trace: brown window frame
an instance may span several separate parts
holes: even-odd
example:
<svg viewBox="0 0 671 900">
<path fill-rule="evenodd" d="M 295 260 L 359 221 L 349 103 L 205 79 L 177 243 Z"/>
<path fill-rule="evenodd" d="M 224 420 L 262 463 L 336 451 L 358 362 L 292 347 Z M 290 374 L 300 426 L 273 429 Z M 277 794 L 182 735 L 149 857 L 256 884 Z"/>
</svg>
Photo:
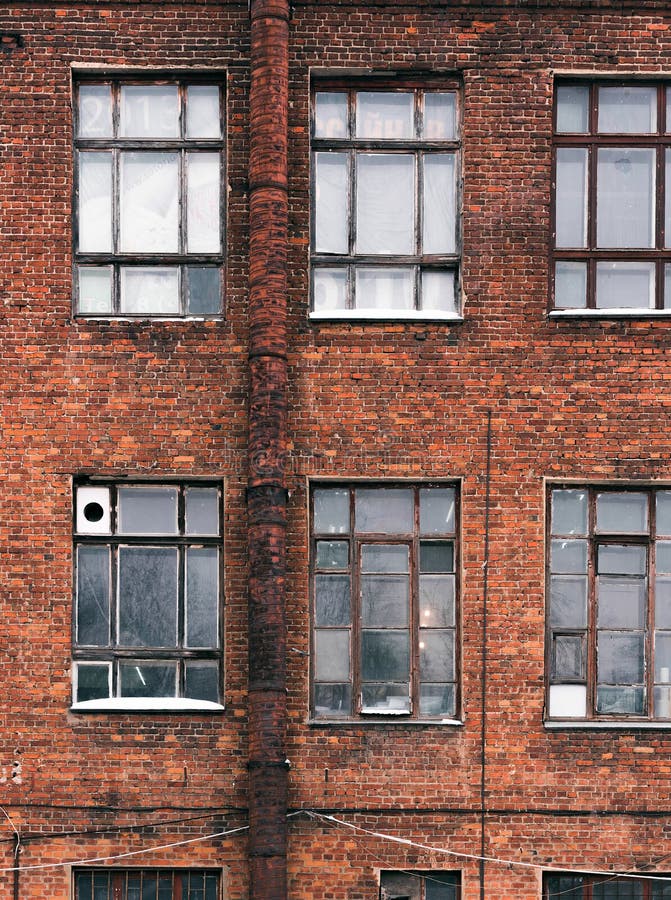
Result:
<svg viewBox="0 0 671 900">
<path fill-rule="evenodd" d="M 426 882 L 437 882 L 451 889 L 450 894 L 450 900 L 459 900 L 461 895 L 460 888 L 460 874 L 456 872 L 449 872 L 433 870 L 411 870 L 395 871 L 380 871 L 380 889 L 379 896 L 380 900 L 426 900 Z"/>
<path fill-rule="evenodd" d="M 311 717 L 314 722 L 345 721 L 404 721 L 413 720 L 430 721 L 453 720 L 459 715 L 460 701 L 460 485 L 456 482 L 364 482 L 313 482 L 310 491 L 310 531 L 311 641 Z M 364 545 L 406 545 L 409 549 L 409 621 L 406 629 L 409 634 L 410 709 L 392 713 L 364 706 L 362 694 L 362 633 L 365 629 L 362 620 L 360 585 L 361 549 Z M 420 713 L 420 645 L 421 637 L 419 601 L 420 544 L 452 543 L 452 571 L 443 573 L 452 577 L 454 596 L 454 620 L 452 625 L 437 625 L 438 630 L 451 631 L 453 643 L 453 681 L 435 682 L 426 679 L 425 684 L 452 685 L 452 711 L 434 714 Z M 319 713 L 315 692 L 320 685 L 333 686 L 332 680 L 317 680 L 316 665 L 316 632 L 327 630 L 316 618 L 316 583 L 319 575 L 346 575 L 350 579 L 348 625 L 334 625 L 335 630 L 349 630 L 349 684 L 351 689 L 350 708 L 340 713 Z M 383 533 L 357 531 L 355 525 L 355 493 L 359 489 L 397 489 L 413 491 L 413 529 L 408 532 Z M 420 490 L 447 489 L 453 492 L 454 513 L 454 530 L 442 533 L 420 534 L 419 519 Z M 346 533 L 316 532 L 314 525 L 314 499 L 319 490 L 349 491 L 349 529 Z M 348 565 L 340 569 L 317 567 L 318 542 L 333 540 L 348 541 Z M 396 683 L 392 678 L 385 685 Z M 432 569 L 423 574 L 435 574 Z M 374 630 L 379 626 L 368 626 Z"/>
<path fill-rule="evenodd" d="M 460 281 L 462 246 L 461 211 L 462 181 L 462 85 L 456 78 L 424 79 L 315 79 L 312 86 L 310 125 L 311 147 L 311 223 L 310 244 L 311 250 L 310 307 L 312 312 L 319 312 L 315 307 L 314 274 L 318 269 L 343 269 L 347 275 L 347 308 L 340 310 L 341 314 L 370 312 L 369 308 L 356 306 L 355 270 L 357 266 L 380 268 L 412 268 L 414 272 L 413 310 L 385 309 L 390 318 L 402 317 L 405 312 L 424 313 L 429 317 L 449 312 L 458 317 L 460 313 Z M 416 252 L 409 254 L 369 254 L 356 252 L 356 168 L 354 163 L 357 153 L 368 152 L 380 154 L 412 154 L 416 159 L 414 192 L 415 208 L 414 232 Z M 355 131 L 357 94 L 367 92 L 396 93 L 413 93 L 415 97 L 414 108 L 414 132 L 419 135 L 424 98 L 429 93 L 453 93 L 455 97 L 455 139 L 431 140 L 420 137 L 397 139 L 356 138 Z M 455 155 L 455 253 L 426 254 L 422 252 L 422 161 L 425 156 L 442 153 Z M 316 248 L 316 153 L 339 152 L 348 154 L 348 253 L 317 252 Z M 346 138 L 315 137 L 316 96 L 321 93 L 347 94 L 347 123 L 350 134 Z M 426 272 L 454 272 L 454 310 L 422 309 L 422 274 Z"/>
<path fill-rule="evenodd" d="M 204 888 L 214 886 L 214 892 L 210 889 L 205 896 L 205 900 L 222 900 L 220 871 L 209 869 L 135 868 L 121 869 L 109 868 L 99 868 L 77 869 L 73 872 L 74 900 L 91 900 L 98 895 L 99 890 L 107 890 L 108 900 L 128 900 L 128 879 L 139 880 L 140 888 L 146 887 L 145 879 L 156 879 L 158 896 L 159 877 L 163 882 L 161 886 L 165 891 L 166 882 L 170 882 L 171 900 L 191 900 L 193 887 L 193 900 L 203 898 L 202 887 L 190 884 L 192 877 L 199 879 Z"/>
<path fill-rule="evenodd" d="M 73 293 L 75 314 L 81 317 L 145 319 L 156 318 L 222 318 L 225 309 L 226 183 L 226 101 L 225 82 L 219 73 L 159 74 L 143 76 L 115 75 L 81 76 L 75 81 L 73 111 L 73 152 L 74 166 L 73 189 Z M 123 152 L 143 153 L 149 151 L 175 152 L 179 157 L 178 201 L 178 252 L 151 251 L 125 252 L 120 249 L 120 157 Z M 220 158 L 219 249 L 215 252 L 190 252 L 186 249 L 187 233 L 186 227 L 187 203 L 186 154 L 190 152 L 217 152 Z M 112 156 L 111 220 L 112 251 L 83 251 L 79 249 L 80 154 L 87 151 L 111 152 Z M 167 138 L 122 137 L 118 134 L 121 87 L 145 87 L 177 85 L 179 101 L 179 136 Z M 162 266 L 178 268 L 179 286 L 179 311 L 129 312 L 121 309 L 121 269 L 158 268 Z M 219 138 L 190 138 L 186 132 L 187 89 L 193 86 L 218 87 L 220 134 Z M 86 137 L 79 134 L 79 94 L 81 87 L 107 86 L 111 89 L 113 137 Z M 111 311 L 80 310 L 80 269 L 106 269 L 111 271 Z M 219 302 L 217 311 L 200 312 L 189 310 L 189 269 L 217 269 Z"/>
<path fill-rule="evenodd" d="M 665 246 L 665 150 L 671 150 L 671 122 L 667 122 L 666 92 L 671 90 L 671 82 L 647 79 L 563 79 L 556 80 L 553 113 L 552 197 L 552 233 L 550 259 L 550 311 L 568 313 L 594 311 L 605 316 L 622 311 L 643 315 L 666 309 L 671 311 L 671 296 L 665 301 L 665 266 L 671 265 L 671 246 Z M 597 246 L 597 155 L 600 148 L 651 149 L 655 152 L 654 233 L 654 246 L 650 248 L 609 248 Z M 557 151 L 563 149 L 585 149 L 587 153 L 586 242 L 585 247 L 556 247 L 557 172 Z M 619 88 L 653 88 L 657 91 L 656 108 L 657 129 L 650 133 L 598 132 L 598 93 L 600 88 Z M 652 306 L 597 306 L 597 263 L 632 262 L 648 262 L 653 264 L 655 273 L 654 302 Z M 557 128 L 558 103 L 557 98 L 558 88 L 588 88 L 588 132 L 559 132 Z M 585 306 L 556 305 L 555 267 L 560 262 L 584 263 L 587 268 Z"/>
<path fill-rule="evenodd" d="M 641 888 L 638 900 L 663 900 L 665 887 L 668 891 L 669 883 L 669 875 L 660 873 L 659 877 L 666 881 L 656 882 L 653 877 L 644 878 L 601 875 L 578 874 L 570 872 L 545 873 L 543 877 L 543 900 L 602 900 L 603 894 L 594 890 L 600 884 L 613 886 L 620 885 L 626 887 L 625 896 L 629 900 L 632 885 L 636 885 Z M 608 900 L 616 900 L 614 894 L 608 893 Z M 660 886 L 660 891 L 656 890 Z"/>
</svg>

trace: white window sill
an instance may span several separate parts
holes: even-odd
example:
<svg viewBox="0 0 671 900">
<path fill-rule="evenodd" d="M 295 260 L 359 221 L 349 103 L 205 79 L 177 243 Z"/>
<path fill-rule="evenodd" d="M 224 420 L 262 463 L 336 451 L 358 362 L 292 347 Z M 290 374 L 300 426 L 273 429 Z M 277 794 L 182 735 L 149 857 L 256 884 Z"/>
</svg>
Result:
<svg viewBox="0 0 671 900">
<path fill-rule="evenodd" d="M 544 720 L 544 727 L 548 730 L 563 730 L 567 729 L 582 730 L 621 730 L 625 729 L 648 730 L 671 730 L 671 721 L 661 721 L 618 719 L 610 721 L 598 720 L 581 720 L 569 719 L 563 720 Z"/>
<path fill-rule="evenodd" d="M 210 701 L 193 700 L 184 698 L 137 698 L 117 698 L 99 699 L 73 703 L 70 708 L 70 712 L 178 712 L 182 713 L 205 712 L 224 712 L 224 706 Z"/>
<path fill-rule="evenodd" d="M 463 322 L 463 315 L 454 312 L 440 311 L 402 310 L 390 308 L 391 309 L 357 309 L 322 311 L 312 311 L 309 317 L 311 321 L 362 321 L 409 322 Z"/>
<path fill-rule="evenodd" d="M 350 728 L 391 726 L 430 727 L 441 726 L 452 726 L 463 727 L 464 721 L 456 719 L 413 719 L 406 716 L 402 718 L 398 717 L 391 718 L 387 715 L 376 719 L 352 718 L 313 718 L 308 720 L 308 725 L 317 727 L 324 726 L 332 727 L 339 726 Z"/>
<path fill-rule="evenodd" d="M 671 309 L 618 308 L 588 309 L 556 309 L 549 312 L 549 318 L 660 318 L 671 317 Z"/>
</svg>

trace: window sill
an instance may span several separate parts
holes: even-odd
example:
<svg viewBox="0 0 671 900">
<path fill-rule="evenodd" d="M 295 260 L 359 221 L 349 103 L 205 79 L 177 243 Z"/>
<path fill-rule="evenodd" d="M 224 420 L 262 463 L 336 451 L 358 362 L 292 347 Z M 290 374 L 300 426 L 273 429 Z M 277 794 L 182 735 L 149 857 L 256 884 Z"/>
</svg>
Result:
<svg viewBox="0 0 671 900">
<path fill-rule="evenodd" d="M 549 318 L 553 319 L 576 318 L 660 318 L 671 317 L 671 309 L 651 309 L 606 308 L 602 309 L 556 309 L 549 312 Z"/>
<path fill-rule="evenodd" d="M 223 712 L 225 707 L 220 704 L 209 701 L 191 700 L 183 698 L 110 698 L 85 701 L 71 704 L 70 711 L 74 713 L 101 712 L 155 712 L 178 713 Z"/>
<path fill-rule="evenodd" d="M 349 728 L 390 726 L 419 727 L 452 726 L 463 727 L 465 721 L 457 719 L 429 719 L 393 718 L 381 716 L 375 719 L 329 718 L 309 719 L 307 723 L 310 727 L 318 727 L 325 726 L 329 727 L 340 726 Z"/>
<path fill-rule="evenodd" d="M 311 321 L 355 321 L 414 322 L 450 322 L 459 323 L 463 321 L 463 315 L 453 312 L 387 309 L 348 309 L 350 310 L 312 311 L 309 316 Z"/>
<path fill-rule="evenodd" d="M 671 721 L 667 720 L 663 721 L 636 720 L 618 719 L 610 721 L 600 720 L 593 720 L 558 719 L 544 721 L 545 730 L 621 730 L 625 729 L 632 730 L 671 730 Z"/>
</svg>

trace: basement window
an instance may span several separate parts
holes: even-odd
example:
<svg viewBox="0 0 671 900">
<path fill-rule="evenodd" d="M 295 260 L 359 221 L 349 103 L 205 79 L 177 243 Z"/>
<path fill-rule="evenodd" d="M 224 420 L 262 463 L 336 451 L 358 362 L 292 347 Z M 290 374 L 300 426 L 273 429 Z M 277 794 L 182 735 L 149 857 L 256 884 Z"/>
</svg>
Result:
<svg viewBox="0 0 671 900">
<path fill-rule="evenodd" d="M 388 871 L 380 873 L 380 900 L 459 900 L 460 894 L 460 880 L 458 874 L 435 871 Z"/>
<path fill-rule="evenodd" d="M 613 875 L 605 876 L 565 873 L 544 875 L 543 892 L 543 900 L 605 900 L 666 900 L 671 894 L 671 880 L 668 875 L 660 876 L 661 881 L 655 881 L 651 874 L 647 878 L 627 877 Z"/>
<path fill-rule="evenodd" d="M 75 98 L 75 259 L 74 288 L 76 313 L 86 316 L 204 317 L 222 314 L 223 219 L 223 107 L 221 86 L 215 82 L 173 79 L 154 83 L 105 79 L 77 83 Z"/>
<path fill-rule="evenodd" d="M 459 318 L 460 170 L 460 131 L 459 94 L 456 86 L 384 88 L 369 84 L 360 87 L 320 84 L 313 94 L 312 125 L 312 317 L 359 318 Z"/>
<path fill-rule="evenodd" d="M 315 486 L 312 493 L 312 560 L 313 635 L 312 646 L 312 710 L 314 719 L 365 718 L 370 720 L 419 719 L 453 720 L 457 709 L 457 487 L 449 484 L 328 486 Z"/>
<path fill-rule="evenodd" d="M 75 509 L 74 688 L 74 708 L 173 709 L 219 708 L 221 673 L 221 488 L 217 483 L 170 484 L 142 483 L 105 484 L 100 482 L 77 484 Z"/>
<path fill-rule="evenodd" d="M 219 873 L 204 870 L 132 869 L 121 870 L 106 868 L 108 869 L 89 869 L 76 871 L 74 875 L 75 889 L 75 900 L 221 900 Z"/>
</svg>

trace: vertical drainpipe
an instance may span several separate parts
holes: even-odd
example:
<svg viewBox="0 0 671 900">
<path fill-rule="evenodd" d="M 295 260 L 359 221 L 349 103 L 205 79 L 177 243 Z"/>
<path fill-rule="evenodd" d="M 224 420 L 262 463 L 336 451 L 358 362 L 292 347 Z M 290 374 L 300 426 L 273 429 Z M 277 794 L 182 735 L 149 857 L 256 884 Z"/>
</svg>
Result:
<svg viewBox="0 0 671 900">
<path fill-rule="evenodd" d="M 288 0 L 251 0 L 251 57 L 249 199 L 250 270 L 249 281 L 249 444 L 247 497 L 249 572 L 249 843 L 250 897 L 254 900 L 285 900 L 287 893 L 286 856 L 288 767 L 285 748 L 286 710 L 286 647 L 285 624 L 286 541 L 286 440 L 287 387 L 286 330 L 288 42 L 289 21 Z"/>
</svg>

